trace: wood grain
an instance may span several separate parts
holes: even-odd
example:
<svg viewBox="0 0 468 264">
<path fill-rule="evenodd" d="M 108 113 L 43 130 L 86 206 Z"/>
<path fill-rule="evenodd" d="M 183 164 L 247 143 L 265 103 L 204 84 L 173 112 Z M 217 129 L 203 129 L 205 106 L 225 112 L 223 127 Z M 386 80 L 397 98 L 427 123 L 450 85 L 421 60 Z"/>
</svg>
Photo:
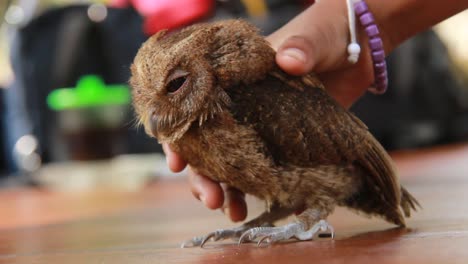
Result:
<svg viewBox="0 0 468 264">
<path fill-rule="evenodd" d="M 199 235 L 215 229 L 238 225 L 229 222 L 219 211 L 209 211 L 192 197 L 186 182 L 177 180 L 158 181 L 139 193 L 120 193 L 104 192 L 73 194 L 56 193 L 31 189 L 0 190 L 0 263 L 380 263 L 468 263 L 468 170 L 468 145 L 457 145 L 424 150 L 393 153 L 404 184 L 421 202 L 423 209 L 408 220 L 408 229 L 398 229 L 382 220 L 364 218 L 344 209 L 338 209 L 329 219 L 335 228 L 337 239 L 305 242 L 290 242 L 259 249 L 253 244 L 246 244 L 239 247 L 232 242 L 209 244 L 203 249 L 179 249 L 179 243 L 195 235 Z M 262 210 L 262 204 L 250 198 L 249 219 Z"/>
</svg>

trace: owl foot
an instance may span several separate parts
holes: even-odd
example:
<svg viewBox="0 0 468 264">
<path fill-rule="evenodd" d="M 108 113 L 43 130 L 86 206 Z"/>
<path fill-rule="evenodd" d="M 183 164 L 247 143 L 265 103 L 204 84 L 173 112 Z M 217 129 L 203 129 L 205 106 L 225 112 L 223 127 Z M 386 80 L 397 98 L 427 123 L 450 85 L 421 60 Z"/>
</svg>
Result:
<svg viewBox="0 0 468 264">
<path fill-rule="evenodd" d="M 236 228 L 230 229 L 220 229 L 210 233 L 205 236 L 195 237 L 192 239 L 185 242 L 181 245 L 182 248 L 191 247 L 196 247 L 198 246 L 203 247 L 206 242 L 211 241 L 217 241 L 226 239 L 231 238 L 236 239 L 240 237 L 246 230 L 249 230 L 249 227 L 245 226 L 241 226 Z"/>
<path fill-rule="evenodd" d="M 334 236 L 334 230 L 332 226 L 328 224 L 325 220 L 321 220 L 310 229 L 305 231 L 305 225 L 300 222 L 295 222 L 284 226 L 278 227 L 258 227 L 250 229 L 243 233 L 240 238 L 238 244 L 240 244 L 246 241 L 254 241 L 258 238 L 257 246 L 265 245 L 266 246 L 270 245 L 275 242 L 286 240 L 294 237 L 300 240 L 308 240 L 312 239 L 316 235 L 327 234 L 333 238 Z M 329 233 L 326 232 L 328 229 Z"/>
<path fill-rule="evenodd" d="M 185 242 L 181 245 L 182 248 L 189 247 L 196 247 L 198 246 L 203 247 L 207 241 L 217 241 L 226 239 L 231 238 L 236 240 L 240 238 L 242 234 L 249 230 L 253 228 L 266 228 L 273 227 L 272 223 L 293 213 L 294 209 L 280 207 L 276 204 L 272 204 L 269 210 L 266 211 L 260 215 L 256 218 L 250 221 L 239 227 L 231 229 L 222 229 L 212 232 L 205 236 L 195 237 L 192 239 Z"/>
</svg>

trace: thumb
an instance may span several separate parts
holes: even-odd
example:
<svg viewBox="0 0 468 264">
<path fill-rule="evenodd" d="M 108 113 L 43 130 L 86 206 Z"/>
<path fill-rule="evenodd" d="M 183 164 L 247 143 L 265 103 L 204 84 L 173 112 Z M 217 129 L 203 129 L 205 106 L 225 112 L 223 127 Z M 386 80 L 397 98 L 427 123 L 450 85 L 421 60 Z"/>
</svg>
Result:
<svg viewBox="0 0 468 264">
<path fill-rule="evenodd" d="M 344 1 L 321 1 L 310 7 L 274 33 L 266 38 L 277 52 L 276 59 L 277 64 L 285 71 L 294 75 L 302 75 L 312 71 L 316 72 L 331 71 L 343 66 L 346 62 L 347 55 L 346 51 L 348 34 L 346 8 Z"/>
<path fill-rule="evenodd" d="M 302 75 L 307 73 L 313 70 L 317 63 L 317 61 L 321 61 L 320 54 L 324 53 L 320 51 L 321 47 L 314 42 L 303 36 L 293 36 L 286 39 L 279 48 L 276 54 L 276 62 L 282 69 L 290 74 L 295 75 Z"/>
<path fill-rule="evenodd" d="M 185 168 L 187 164 L 177 153 L 172 150 L 168 144 L 163 144 L 163 149 L 166 156 L 167 164 L 171 171 L 176 172 L 180 172 Z"/>
</svg>

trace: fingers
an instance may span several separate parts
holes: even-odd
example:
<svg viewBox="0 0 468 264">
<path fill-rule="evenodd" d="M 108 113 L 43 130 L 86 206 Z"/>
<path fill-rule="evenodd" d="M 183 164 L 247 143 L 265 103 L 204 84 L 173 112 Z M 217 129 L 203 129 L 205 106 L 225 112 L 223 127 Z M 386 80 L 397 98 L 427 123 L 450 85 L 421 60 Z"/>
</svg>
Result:
<svg viewBox="0 0 468 264">
<path fill-rule="evenodd" d="M 191 169 L 189 169 L 188 173 L 188 177 L 192 192 L 195 197 L 203 202 L 205 206 L 211 209 L 217 209 L 222 207 L 224 203 L 224 192 L 222 188 L 219 183 L 198 174 Z"/>
<path fill-rule="evenodd" d="M 247 216 L 247 205 L 245 199 L 245 194 L 235 188 L 231 187 L 227 187 L 223 186 L 225 191 L 225 198 L 226 200 L 223 207 L 223 211 L 233 222 L 244 221 Z"/>
<path fill-rule="evenodd" d="M 200 175 L 195 172 L 189 167 L 188 173 L 188 177 L 192 192 L 195 197 L 203 202 L 205 206 L 211 209 L 217 209 L 222 207 L 224 202 L 224 192 L 219 183 L 215 182 L 208 178 Z M 187 165 L 186 161 L 185 161 L 166 144 L 163 144 L 163 149 L 166 155 L 167 162 L 170 169 L 175 172 L 179 172 L 183 170 Z"/>
<path fill-rule="evenodd" d="M 211 209 L 217 209 L 222 208 L 222 210 L 233 222 L 241 221 L 245 219 L 247 215 L 247 206 L 244 197 L 245 195 L 237 189 L 229 187 L 222 188 L 220 183 L 214 181 L 195 172 L 193 169 L 189 168 L 188 173 L 188 177 L 192 192 L 195 197 L 203 202 L 205 206 Z M 163 149 L 166 155 L 167 162 L 170 169 L 175 172 L 180 172 L 186 167 L 187 163 L 166 144 L 163 144 Z"/>
<path fill-rule="evenodd" d="M 163 144 L 162 146 L 166 156 L 166 160 L 169 168 L 174 172 L 179 172 L 183 170 L 186 166 L 187 164 L 177 153 L 173 152 L 167 144 Z"/>
<path fill-rule="evenodd" d="M 245 219 L 247 215 L 247 206 L 245 200 L 245 195 L 237 189 L 223 185 L 223 188 L 221 184 L 201 175 L 198 174 L 189 168 L 189 181 L 193 195 L 198 199 L 202 201 L 205 206 L 211 209 L 217 209 L 221 208 L 224 213 L 234 222 L 241 221 Z"/>
</svg>

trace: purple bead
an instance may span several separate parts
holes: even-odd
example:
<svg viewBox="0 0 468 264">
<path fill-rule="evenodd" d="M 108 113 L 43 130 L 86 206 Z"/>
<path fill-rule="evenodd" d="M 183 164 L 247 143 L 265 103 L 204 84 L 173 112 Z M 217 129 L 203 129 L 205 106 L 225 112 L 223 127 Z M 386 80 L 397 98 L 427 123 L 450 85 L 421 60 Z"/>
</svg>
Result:
<svg viewBox="0 0 468 264">
<path fill-rule="evenodd" d="M 362 0 L 354 4 L 354 10 L 356 15 L 359 19 L 361 24 L 365 29 L 365 31 L 369 39 L 369 46 L 371 50 L 371 54 L 373 62 L 375 77 L 374 83 L 373 87 L 369 88 L 369 91 L 376 94 L 382 94 L 386 91 L 388 84 L 387 68 L 385 60 L 385 54 L 382 40 L 379 35 L 380 33 L 373 16 L 364 0 Z"/>
<path fill-rule="evenodd" d="M 369 40 L 369 45 L 371 49 L 371 50 L 375 51 L 384 49 L 383 48 L 383 43 L 381 38 L 379 37 L 374 37 Z"/>
<path fill-rule="evenodd" d="M 388 77 L 383 83 L 383 89 L 384 87 L 383 92 L 385 92 L 386 88 L 387 90 L 388 84 Z"/>
<path fill-rule="evenodd" d="M 374 24 L 375 22 L 373 15 L 370 13 L 365 13 L 361 16 L 360 17 L 360 21 L 363 26 L 366 27 L 369 25 Z"/>
<path fill-rule="evenodd" d="M 387 68 L 386 69 L 386 65 L 385 61 L 378 63 L 374 63 L 374 69 L 375 73 L 379 74 L 385 72 Z"/>
<path fill-rule="evenodd" d="M 378 74 L 375 76 L 375 81 L 376 83 L 380 83 L 386 80 L 387 78 L 387 73 L 385 72 Z"/>
<path fill-rule="evenodd" d="M 371 53 L 374 63 L 379 63 L 384 61 L 385 57 L 385 52 L 383 50 L 380 50 L 376 51 L 372 51 L 372 53 Z"/>
<path fill-rule="evenodd" d="M 371 38 L 375 37 L 379 35 L 379 31 L 377 25 L 373 24 L 371 25 L 370 25 L 365 28 L 366 34 L 367 34 L 369 38 Z"/>
<path fill-rule="evenodd" d="M 388 85 L 388 81 L 386 80 L 383 81 L 378 83 L 376 83 L 374 84 L 375 88 L 375 93 L 380 94 L 384 93 L 386 90 Z"/>
<path fill-rule="evenodd" d="M 368 7 L 366 3 L 363 1 L 361 1 L 354 4 L 355 15 L 360 16 L 368 11 Z"/>
<path fill-rule="evenodd" d="M 376 77 L 375 81 L 372 86 L 374 87 L 369 88 L 369 91 L 375 94 L 383 94 L 387 90 L 388 84 L 388 79 L 386 74 L 385 72 L 385 77 Z"/>
</svg>

